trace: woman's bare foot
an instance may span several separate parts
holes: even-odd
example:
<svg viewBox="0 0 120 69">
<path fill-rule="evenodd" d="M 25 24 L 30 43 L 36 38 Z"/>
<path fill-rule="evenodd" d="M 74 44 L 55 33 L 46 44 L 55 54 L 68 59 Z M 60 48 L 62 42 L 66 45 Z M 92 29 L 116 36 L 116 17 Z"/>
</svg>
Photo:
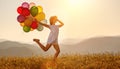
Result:
<svg viewBox="0 0 120 69">
<path fill-rule="evenodd" d="M 38 39 L 33 39 L 33 41 L 37 42 L 41 41 Z"/>
</svg>

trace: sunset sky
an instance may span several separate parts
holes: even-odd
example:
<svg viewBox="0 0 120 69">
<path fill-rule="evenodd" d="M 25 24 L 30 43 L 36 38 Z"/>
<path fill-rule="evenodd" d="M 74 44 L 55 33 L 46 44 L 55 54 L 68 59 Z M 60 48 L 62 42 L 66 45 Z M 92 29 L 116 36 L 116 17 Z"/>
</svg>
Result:
<svg viewBox="0 0 120 69">
<path fill-rule="evenodd" d="M 40 42 L 46 42 L 47 39 L 49 34 L 49 30 L 45 28 L 44 29 L 42 32 L 36 31 L 37 30 L 27 33 L 23 32 L 22 28 L 17 21 L 17 17 L 18 15 L 17 11 L 17 7 L 21 5 L 24 2 L 33 2 L 37 4 L 35 5 L 41 5 L 43 8 L 46 15 L 46 19 L 49 20 L 49 19 L 49 17 L 54 15 L 58 16 L 58 20 L 59 18 L 63 23 L 64 21 L 64 26 L 61 28 L 60 29 L 59 39 L 62 43 L 62 40 L 67 39 L 83 39 L 92 37 L 103 36 L 119 36 L 120 34 L 120 0 L 0 0 L 0 39 L 5 39 L 15 41 L 17 41 L 29 43 L 29 42 L 32 43 L 32 39 L 34 38 L 38 38 L 42 41 Z M 49 23 L 49 21 L 48 20 L 48 25 Z"/>
</svg>

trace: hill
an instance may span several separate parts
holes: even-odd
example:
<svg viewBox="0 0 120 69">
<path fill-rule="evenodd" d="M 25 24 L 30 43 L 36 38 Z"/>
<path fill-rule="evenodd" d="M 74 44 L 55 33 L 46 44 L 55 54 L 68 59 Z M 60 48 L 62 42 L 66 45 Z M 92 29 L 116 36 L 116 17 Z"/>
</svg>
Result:
<svg viewBox="0 0 120 69">
<path fill-rule="evenodd" d="M 63 52 L 72 53 L 79 53 L 83 54 L 92 53 L 100 53 L 107 52 L 111 52 L 115 53 L 120 52 L 120 37 L 118 36 L 114 37 L 110 37 L 106 36 L 108 37 L 96 37 L 87 39 L 75 44 L 71 44 L 61 45 L 62 47 L 61 48 L 65 51 Z"/>
<path fill-rule="evenodd" d="M 74 40 L 70 39 L 72 40 L 68 39 L 70 40 L 67 39 L 67 41 L 64 40 L 65 43 L 60 44 L 61 54 L 64 54 L 69 53 L 67 54 L 74 53 L 86 54 L 91 53 L 97 53 L 110 52 L 115 53 L 120 52 L 120 37 L 110 37 L 106 36 L 108 37 L 98 37 L 90 38 L 82 41 L 78 40 L 80 41 L 76 40 L 76 42 L 74 38 Z M 45 52 L 36 44 L 27 44 L 11 41 L 7 41 L 3 40 L 5 41 L 0 42 L 0 56 L 25 56 L 40 55 L 53 55 L 55 52 L 56 51 L 52 48 L 54 47 L 50 48 L 47 52 Z"/>
<path fill-rule="evenodd" d="M 36 47 L 38 46 L 33 46 L 35 45 L 21 43 L 12 41 L 2 41 L 4 42 L 0 42 L 0 56 L 29 56 L 41 54 L 40 50 L 38 50 L 40 49 Z"/>
</svg>

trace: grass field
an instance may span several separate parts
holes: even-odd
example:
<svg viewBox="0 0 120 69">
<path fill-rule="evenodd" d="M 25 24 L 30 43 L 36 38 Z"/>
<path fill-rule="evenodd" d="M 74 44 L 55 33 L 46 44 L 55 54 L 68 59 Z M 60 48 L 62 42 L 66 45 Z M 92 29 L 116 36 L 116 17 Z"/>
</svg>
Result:
<svg viewBox="0 0 120 69">
<path fill-rule="evenodd" d="M 119 52 L 118 54 L 102 53 L 104 54 L 94 54 L 82 55 L 78 54 L 66 55 L 68 54 L 60 56 L 59 57 L 57 61 L 58 62 L 53 62 L 52 59 L 52 57 L 50 56 L 46 58 L 46 57 L 37 56 L 29 57 L 1 57 L 0 60 L 0 69 L 120 69 L 120 56 Z"/>
</svg>

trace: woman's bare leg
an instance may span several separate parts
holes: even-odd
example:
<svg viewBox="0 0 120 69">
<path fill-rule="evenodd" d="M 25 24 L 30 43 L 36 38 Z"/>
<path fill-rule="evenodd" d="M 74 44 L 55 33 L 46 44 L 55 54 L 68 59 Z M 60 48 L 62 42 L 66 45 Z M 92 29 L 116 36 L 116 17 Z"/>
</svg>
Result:
<svg viewBox="0 0 120 69">
<path fill-rule="evenodd" d="M 51 44 L 47 44 L 46 47 L 40 43 L 39 39 L 33 39 L 33 41 L 34 41 L 43 49 L 41 50 L 47 51 L 51 46 Z"/>
<path fill-rule="evenodd" d="M 56 52 L 54 56 L 54 60 L 55 62 L 60 52 L 60 49 L 58 44 L 53 44 L 54 48 L 55 48 Z"/>
</svg>

